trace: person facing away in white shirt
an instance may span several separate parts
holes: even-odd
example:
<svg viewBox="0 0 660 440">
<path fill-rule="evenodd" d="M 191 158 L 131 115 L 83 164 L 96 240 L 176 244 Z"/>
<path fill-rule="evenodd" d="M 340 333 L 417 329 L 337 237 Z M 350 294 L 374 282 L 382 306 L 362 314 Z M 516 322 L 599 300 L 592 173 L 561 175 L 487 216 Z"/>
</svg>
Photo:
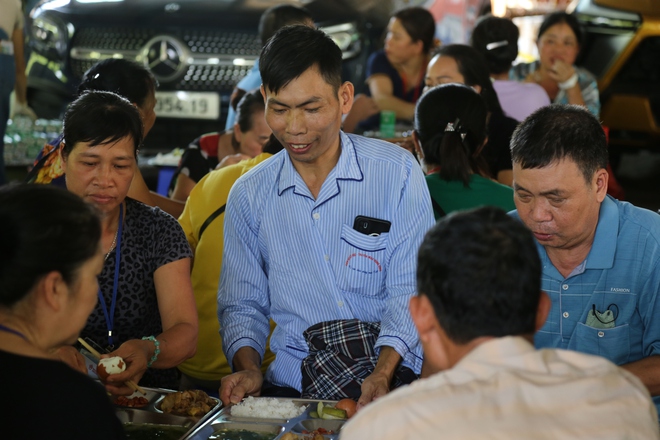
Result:
<svg viewBox="0 0 660 440">
<path fill-rule="evenodd" d="M 484 438 L 585 439 L 659 438 L 657 415 L 648 391 L 636 377 L 603 358 L 559 349 L 535 350 L 531 342 L 533 333 L 545 322 L 550 305 L 548 297 L 540 290 L 541 264 L 532 235 L 522 224 L 498 208 L 484 207 L 475 210 L 454 213 L 443 219 L 428 232 L 419 250 L 417 276 L 419 295 L 410 300 L 410 311 L 424 349 L 427 377 L 395 391 L 364 407 L 341 430 L 341 439 L 406 439 L 410 438 L 479 439 Z"/>
</svg>

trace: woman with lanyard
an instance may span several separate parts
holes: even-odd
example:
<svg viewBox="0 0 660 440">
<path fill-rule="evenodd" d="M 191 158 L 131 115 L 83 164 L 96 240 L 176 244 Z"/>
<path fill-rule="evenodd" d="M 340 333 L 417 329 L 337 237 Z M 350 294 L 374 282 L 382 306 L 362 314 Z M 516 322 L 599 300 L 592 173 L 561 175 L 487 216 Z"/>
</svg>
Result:
<svg viewBox="0 0 660 440">
<path fill-rule="evenodd" d="M 499 207 L 507 211 L 515 209 L 512 188 L 496 182 L 485 172 L 486 164 L 481 154 L 487 141 L 487 119 L 488 111 L 484 98 L 470 87 L 460 84 L 447 84 L 430 88 L 417 103 L 413 137 L 418 156 L 422 158 L 436 219 L 457 210 L 464 210 L 486 205 Z"/>
<path fill-rule="evenodd" d="M 398 120 L 413 121 L 416 100 L 421 96 L 424 86 L 424 78 L 429 57 L 429 53 L 435 44 L 435 20 L 429 11 L 420 7 L 410 7 L 398 11 L 389 21 L 384 49 L 372 54 L 367 63 L 366 80 L 370 95 L 380 111 L 394 111 Z M 373 128 L 378 122 L 377 115 L 364 121 L 361 125 L 365 128 Z"/>
<path fill-rule="evenodd" d="M 128 395 L 133 391 L 123 383 L 130 379 L 145 386 L 178 388 L 178 375 L 174 367 L 194 354 L 198 328 L 196 311 L 190 278 L 190 250 L 183 232 L 175 219 L 158 208 L 150 207 L 127 197 L 127 193 L 134 175 L 138 148 L 142 140 L 142 125 L 139 112 L 129 101 L 111 92 L 92 91 L 85 93 L 70 105 L 65 115 L 62 155 L 68 189 L 96 207 L 101 213 L 104 264 L 99 280 L 99 300 L 81 335 L 104 347 L 114 356 L 121 356 L 127 364 L 126 372 L 109 377 L 106 387 L 111 394 Z"/>
</svg>

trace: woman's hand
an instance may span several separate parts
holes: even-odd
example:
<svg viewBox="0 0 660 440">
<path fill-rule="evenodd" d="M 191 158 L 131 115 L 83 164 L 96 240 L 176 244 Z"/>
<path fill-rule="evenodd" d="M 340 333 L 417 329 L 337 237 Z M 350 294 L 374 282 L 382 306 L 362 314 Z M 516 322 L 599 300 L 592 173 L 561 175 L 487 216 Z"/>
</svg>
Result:
<svg viewBox="0 0 660 440">
<path fill-rule="evenodd" d="M 574 67 L 570 64 L 558 59 L 553 63 L 552 68 L 548 70 L 548 76 L 552 79 L 558 83 L 562 83 L 568 80 L 576 73 Z"/>
<path fill-rule="evenodd" d="M 120 374 L 109 375 L 106 381 L 106 388 L 112 395 L 129 395 L 133 393 L 133 389 L 124 383 L 130 379 L 137 384 L 147 370 L 147 364 L 154 351 L 154 342 L 147 340 L 141 340 L 133 339 L 125 342 L 116 350 L 108 354 L 103 354 L 100 358 L 106 358 L 116 356 L 121 357 L 125 362 L 126 366 L 126 370 Z"/>
</svg>

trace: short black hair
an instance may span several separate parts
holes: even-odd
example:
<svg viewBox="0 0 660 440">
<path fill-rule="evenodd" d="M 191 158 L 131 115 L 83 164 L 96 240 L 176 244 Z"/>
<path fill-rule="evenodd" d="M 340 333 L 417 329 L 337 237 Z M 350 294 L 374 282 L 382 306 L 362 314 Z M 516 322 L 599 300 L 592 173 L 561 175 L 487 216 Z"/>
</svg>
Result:
<svg viewBox="0 0 660 440">
<path fill-rule="evenodd" d="M 479 337 L 498 337 L 533 334 L 536 329 L 536 317 L 541 288 L 541 263 L 533 236 L 523 223 L 511 217 L 498 207 L 483 207 L 472 210 L 455 212 L 442 219 L 427 232 L 418 252 L 417 287 L 419 294 L 427 296 L 433 306 L 438 322 L 449 338 L 456 343 L 465 344 Z"/>
<path fill-rule="evenodd" d="M 519 32 L 518 28 L 511 19 L 487 15 L 478 20 L 471 36 L 471 46 L 484 56 L 489 68 L 490 73 L 495 74 L 499 74 L 508 72 L 513 62 L 518 56 L 518 44 Z"/>
<path fill-rule="evenodd" d="M 63 128 L 63 136 L 64 144 L 63 151 L 64 157 L 68 156 L 77 143 L 84 142 L 89 142 L 92 147 L 100 145 L 111 144 L 123 138 L 130 137 L 134 144 L 134 153 L 136 158 L 143 139 L 143 128 L 139 110 L 125 98 L 115 93 L 104 91 L 89 91 L 84 93 L 69 106 L 65 114 Z"/>
<path fill-rule="evenodd" d="M 422 7 L 410 7 L 399 10 L 392 16 L 398 19 L 401 23 L 405 30 L 411 38 L 413 42 L 422 41 L 423 45 L 423 52 L 428 53 L 434 46 L 435 31 L 436 25 L 435 20 L 432 14 L 426 9 Z"/>
<path fill-rule="evenodd" d="M 486 166 L 478 153 L 486 138 L 487 110 L 484 99 L 470 87 L 460 84 L 444 84 L 432 88 L 423 94 L 416 104 L 414 126 L 424 154 L 424 159 L 427 164 L 440 167 L 440 177 L 448 181 L 461 181 L 468 188 L 472 173 L 478 173 Z M 454 131 L 445 131 L 451 122 Z"/>
<path fill-rule="evenodd" d="M 236 123 L 238 124 L 242 132 L 247 132 L 251 130 L 253 126 L 253 115 L 259 111 L 264 112 L 265 106 L 264 100 L 259 88 L 257 88 L 244 94 L 238 103 L 236 111 Z"/>
<path fill-rule="evenodd" d="M 583 32 L 580 24 L 578 20 L 575 16 L 562 11 L 558 11 L 547 15 L 539 28 L 537 39 L 540 39 L 545 32 L 551 27 L 557 24 L 564 23 L 569 26 L 575 35 L 578 45 L 581 46 L 583 38 Z"/>
<path fill-rule="evenodd" d="M 98 62 L 88 69 L 84 74 L 81 82 L 78 88 L 78 95 L 91 90 L 110 91 L 124 97 L 141 108 L 143 108 L 148 98 L 154 94 L 158 84 L 152 73 L 144 66 L 130 60 L 114 58 L 110 58 Z"/>
<path fill-rule="evenodd" d="M 575 162 L 583 175 L 587 183 L 591 182 L 594 174 L 598 169 L 606 168 L 608 163 L 608 149 L 605 133 L 599 121 L 585 107 L 574 105 L 562 105 L 556 104 L 539 109 L 524 120 L 513 133 L 510 144 L 513 164 L 518 164 L 524 169 L 542 168 L 567 157 Z"/>
<path fill-rule="evenodd" d="M 313 21 L 311 14 L 306 8 L 288 4 L 279 4 L 266 9 L 262 14 L 260 20 L 258 30 L 262 46 L 266 44 L 269 39 L 281 28 L 287 25 L 298 24 L 304 25 L 307 21 Z"/>
<path fill-rule="evenodd" d="M 485 100 L 488 107 L 489 112 L 500 115 L 502 115 L 503 111 L 496 92 L 493 87 L 486 61 L 482 54 L 472 47 L 464 44 L 450 44 L 439 48 L 434 54 L 453 58 L 457 64 L 459 71 L 464 78 L 466 85 L 471 86 L 479 85 L 481 89 L 481 94 Z"/>
<path fill-rule="evenodd" d="M 41 277 L 53 271 L 59 272 L 66 283 L 71 284 L 77 280 L 79 268 L 99 251 L 101 233 L 100 220 L 94 207 L 84 202 L 81 198 L 65 189 L 50 185 L 19 184 L 0 187 L 0 307 L 11 307 L 26 297 Z M 43 218 L 46 211 L 47 219 Z"/>
<path fill-rule="evenodd" d="M 268 42 L 261 51 L 259 65 L 263 88 L 277 94 L 282 88 L 311 68 L 316 67 L 326 83 L 332 86 L 335 93 L 337 93 L 342 82 L 342 51 L 332 39 L 322 31 L 301 25 L 291 25 L 280 29 Z"/>
</svg>

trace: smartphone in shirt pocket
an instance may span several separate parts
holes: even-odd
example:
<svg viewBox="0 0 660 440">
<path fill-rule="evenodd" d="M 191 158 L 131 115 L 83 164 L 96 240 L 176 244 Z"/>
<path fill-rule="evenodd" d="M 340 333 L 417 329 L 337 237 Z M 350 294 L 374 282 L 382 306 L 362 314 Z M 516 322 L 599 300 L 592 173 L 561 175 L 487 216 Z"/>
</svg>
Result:
<svg viewBox="0 0 660 440">
<path fill-rule="evenodd" d="M 391 222 L 384 220 L 366 216 L 357 216 L 354 221 L 353 229 L 363 234 L 373 236 L 377 236 L 383 233 L 389 232 L 391 226 Z"/>
</svg>

